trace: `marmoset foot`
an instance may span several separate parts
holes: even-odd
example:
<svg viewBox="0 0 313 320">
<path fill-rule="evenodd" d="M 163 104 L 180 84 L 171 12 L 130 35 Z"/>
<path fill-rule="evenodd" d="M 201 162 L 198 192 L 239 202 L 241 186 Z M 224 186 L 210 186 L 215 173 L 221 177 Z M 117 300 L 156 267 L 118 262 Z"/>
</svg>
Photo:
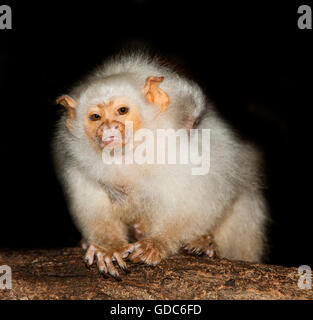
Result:
<svg viewBox="0 0 313 320">
<path fill-rule="evenodd" d="M 184 250 L 189 254 L 202 255 L 206 255 L 212 258 L 216 255 L 216 246 L 214 242 L 213 237 L 209 235 L 204 235 L 206 236 L 201 236 L 196 239 L 183 247 Z"/>
<path fill-rule="evenodd" d="M 95 258 L 96 258 L 99 271 L 101 275 L 109 274 L 115 278 L 115 279 L 120 280 L 119 273 L 116 266 L 113 262 L 115 262 L 123 271 L 128 272 L 127 266 L 124 260 L 130 252 L 125 249 L 125 245 L 116 245 L 112 244 L 101 247 L 97 245 L 91 244 L 88 249 L 85 255 L 84 260 L 85 263 L 88 268 L 94 263 Z"/>
<path fill-rule="evenodd" d="M 150 265 L 155 265 L 159 263 L 166 255 L 166 249 L 163 243 L 156 239 L 149 238 L 145 238 L 135 243 L 130 245 L 128 252 L 132 253 L 128 256 L 129 260 L 135 263 L 139 263 L 141 262 Z"/>
</svg>

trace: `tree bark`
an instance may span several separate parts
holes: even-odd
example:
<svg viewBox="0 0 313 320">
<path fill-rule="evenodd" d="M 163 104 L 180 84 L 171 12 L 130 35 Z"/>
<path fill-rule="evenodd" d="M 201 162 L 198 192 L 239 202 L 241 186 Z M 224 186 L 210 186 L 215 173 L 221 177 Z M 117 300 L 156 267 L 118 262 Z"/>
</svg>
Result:
<svg viewBox="0 0 313 320">
<path fill-rule="evenodd" d="M 313 289 L 299 289 L 298 284 L 299 275 L 296 268 L 241 262 L 237 261 L 233 262 L 223 259 L 212 259 L 204 257 L 194 257 L 181 254 L 169 258 L 154 267 L 128 262 L 130 274 L 121 274 L 122 281 L 118 282 L 111 277 L 105 278 L 99 275 L 95 265 L 88 271 L 83 262 L 83 250 L 79 248 L 65 248 L 65 249 L 33 250 L 0 250 L 0 265 L 7 265 L 11 267 L 12 273 L 12 290 L 0 289 L 0 299 L 313 299 Z"/>
</svg>

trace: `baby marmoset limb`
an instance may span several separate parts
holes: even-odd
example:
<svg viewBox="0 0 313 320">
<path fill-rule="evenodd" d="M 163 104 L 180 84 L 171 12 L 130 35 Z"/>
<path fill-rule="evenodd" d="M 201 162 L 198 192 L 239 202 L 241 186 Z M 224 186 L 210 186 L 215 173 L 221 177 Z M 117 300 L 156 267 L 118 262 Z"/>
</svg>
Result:
<svg viewBox="0 0 313 320">
<path fill-rule="evenodd" d="M 264 250 L 266 213 L 264 200 L 262 196 L 259 166 L 259 155 L 252 145 L 242 142 L 219 116 L 198 85 L 165 65 L 143 53 L 132 53 L 111 59 L 92 73 L 66 95 L 60 97 L 57 102 L 66 108 L 58 123 L 54 141 L 55 165 L 67 197 L 71 214 L 87 244 L 86 262 L 89 266 L 96 260 L 100 271 L 118 277 L 118 268 L 126 269 L 125 257 L 135 262 L 142 262 L 153 265 L 182 248 L 191 253 L 213 255 L 215 249 L 220 257 L 251 261 L 260 261 Z M 198 150 L 206 151 L 209 144 L 209 168 L 195 169 L 195 165 L 189 162 L 164 163 L 149 161 L 131 161 L 119 163 L 104 162 L 104 154 L 111 155 L 111 151 L 120 150 L 120 157 L 125 158 L 127 147 L 132 144 L 131 154 L 139 156 L 140 152 L 140 140 L 134 141 L 133 136 L 144 129 L 149 131 L 154 139 L 159 129 L 171 129 L 171 133 L 185 133 L 188 143 L 175 138 L 176 155 L 188 155 L 188 160 L 198 156 Z M 163 149 L 148 135 L 143 140 L 146 148 L 153 143 L 150 150 L 160 149 L 166 157 L 173 148 L 166 149 L 170 143 L 165 143 Z M 128 230 L 133 225 L 137 242 L 129 243 Z M 132 137 L 127 128 L 128 123 L 132 124 Z M 210 140 L 205 139 L 203 132 L 209 133 Z M 161 156 L 154 154 L 153 159 Z"/>
</svg>

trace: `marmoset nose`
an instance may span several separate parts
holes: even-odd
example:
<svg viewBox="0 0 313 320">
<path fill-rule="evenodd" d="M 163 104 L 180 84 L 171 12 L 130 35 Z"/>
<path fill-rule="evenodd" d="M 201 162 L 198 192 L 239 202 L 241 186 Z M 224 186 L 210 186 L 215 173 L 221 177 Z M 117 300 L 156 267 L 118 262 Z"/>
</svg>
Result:
<svg viewBox="0 0 313 320">
<path fill-rule="evenodd" d="M 104 126 L 108 129 L 119 129 L 119 123 L 117 121 L 109 119 L 106 119 L 104 122 Z"/>
<path fill-rule="evenodd" d="M 109 129 L 113 129 L 120 130 L 122 129 L 122 124 L 119 122 L 114 120 L 110 122 L 108 126 Z"/>
</svg>

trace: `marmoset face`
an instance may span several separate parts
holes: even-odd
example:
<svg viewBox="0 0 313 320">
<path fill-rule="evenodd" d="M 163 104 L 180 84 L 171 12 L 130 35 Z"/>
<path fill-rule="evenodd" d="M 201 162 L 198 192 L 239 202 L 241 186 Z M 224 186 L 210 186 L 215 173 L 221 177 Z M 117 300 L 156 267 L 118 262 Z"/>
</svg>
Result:
<svg viewBox="0 0 313 320">
<path fill-rule="evenodd" d="M 105 102 L 87 107 L 85 115 L 85 132 L 91 140 L 94 145 L 102 150 L 104 148 L 108 147 L 123 146 L 127 143 L 126 130 L 126 121 L 132 124 L 133 128 L 133 132 L 141 128 L 142 118 L 138 107 L 131 99 L 124 97 L 115 97 L 106 102 Z"/>
<path fill-rule="evenodd" d="M 127 92 L 125 96 L 113 96 L 105 101 L 101 102 L 101 96 L 94 96 L 92 100 L 98 102 L 95 104 L 84 104 L 84 113 L 83 118 L 85 131 L 91 142 L 100 151 L 106 148 L 113 148 L 119 146 L 124 146 L 128 141 L 126 123 L 132 124 L 132 130 L 133 134 L 142 127 L 143 120 L 138 103 L 127 97 Z M 170 102 L 169 96 L 159 86 L 164 77 L 148 77 L 142 89 L 142 93 L 148 103 L 155 105 L 159 108 L 159 113 L 165 111 Z M 57 99 L 57 103 L 61 104 L 67 111 L 66 127 L 70 132 L 73 128 L 73 121 L 76 117 L 77 102 L 71 97 L 66 94 Z"/>
</svg>

